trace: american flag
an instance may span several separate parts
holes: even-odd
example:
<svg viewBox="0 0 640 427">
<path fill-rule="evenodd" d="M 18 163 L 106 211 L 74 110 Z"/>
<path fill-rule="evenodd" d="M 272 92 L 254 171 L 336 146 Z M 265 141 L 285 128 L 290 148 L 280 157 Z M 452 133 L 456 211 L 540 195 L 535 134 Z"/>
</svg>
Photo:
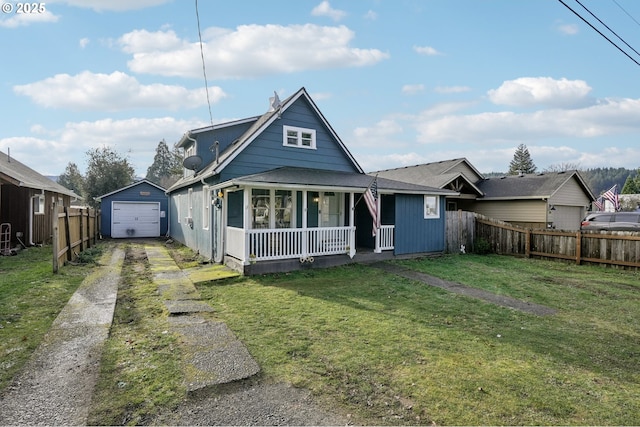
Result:
<svg viewBox="0 0 640 427">
<path fill-rule="evenodd" d="M 599 211 L 603 211 L 604 207 L 604 201 L 602 196 L 601 196 L 593 202 L 594 205 L 598 212 Z"/>
<path fill-rule="evenodd" d="M 615 184 L 612 188 L 603 193 L 602 196 L 603 197 L 608 200 L 613 204 L 615 211 L 618 211 L 620 208 L 619 198 L 617 192 L 617 184 Z"/>
<path fill-rule="evenodd" d="M 364 194 L 364 197 L 366 204 L 373 219 L 373 224 L 372 235 L 376 237 L 377 231 L 380 227 L 380 216 L 378 210 L 377 197 L 378 199 L 377 182 L 377 175 L 376 175 Z"/>
</svg>

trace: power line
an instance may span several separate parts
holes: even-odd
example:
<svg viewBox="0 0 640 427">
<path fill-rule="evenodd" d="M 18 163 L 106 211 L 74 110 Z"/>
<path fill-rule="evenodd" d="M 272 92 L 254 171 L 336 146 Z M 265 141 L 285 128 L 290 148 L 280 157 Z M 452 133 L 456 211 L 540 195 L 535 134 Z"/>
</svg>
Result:
<svg viewBox="0 0 640 427">
<path fill-rule="evenodd" d="M 618 6 L 621 10 L 639 26 L 640 26 L 640 22 L 639 22 L 623 7 L 615 0 L 612 0 L 612 2 Z"/>
<path fill-rule="evenodd" d="M 614 31 L 601 20 L 594 14 L 585 6 L 578 0 L 574 0 L 582 7 L 592 16 L 619 39 L 621 41 L 638 55 L 640 55 L 640 54 Z"/>
<path fill-rule="evenodd" d="M 595 31 L 599 34 L 626 56 L 633 61 L 636 65 L 640 66 L 640 62 L 632 57 L 625 51 L 605 35 L 577 12 L 568 5 L 562 0 L 557 0 L 562 4 L 588 25 Z M 580 5 L 579 1 L 575 0 L 579 3 Z"/>
<path fill-rule="evenodd" d="M 207 79 L 205 62 L 203 50 L 203 46 L 201 32 L 199 15 L 198 8 L 198 0 L 195 0 L 195 7 L 197 22 L 198 34 L 199 38 L 200 50 L 202 62 L 202 66 L 204 78 L 205 85 L 206 95 L 211 126 L 213 126 L 213 120 L 212 115 L 211 104 L 209 94 L 208 83 Z"/>
</svg>

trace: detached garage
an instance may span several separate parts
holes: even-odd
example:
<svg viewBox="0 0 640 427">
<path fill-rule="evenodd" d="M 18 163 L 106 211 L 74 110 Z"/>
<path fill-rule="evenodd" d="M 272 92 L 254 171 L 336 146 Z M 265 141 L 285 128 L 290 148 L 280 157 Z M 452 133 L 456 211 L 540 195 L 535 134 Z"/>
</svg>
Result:
<svg viewBox="0 0 640 427">
<path fill-rule="evenodd" d="M 101 233 L 104 237 L 119 238 L 131 238 L 158 237 L 166 235 L 168 231 L 168 198 L 164 189 L 147 180 L 142 180 L 131 185 L 99 197 L 101 208 Z"/>
</svg>

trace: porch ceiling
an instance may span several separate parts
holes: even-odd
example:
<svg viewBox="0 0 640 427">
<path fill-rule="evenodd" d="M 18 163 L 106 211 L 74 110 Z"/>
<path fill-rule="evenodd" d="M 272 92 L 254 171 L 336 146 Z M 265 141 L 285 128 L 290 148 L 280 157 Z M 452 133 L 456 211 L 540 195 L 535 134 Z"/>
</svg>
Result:
<svg viewBox="0 0 640 427">
<path fill-rule="evenodd" d="M 315 188 L 320 189 L 324 188 L 341 189 L 348 191 L 365 191 L 371 184 L 374 176 L 364 174 L 305 168 L 284 167 L 261 173 L 236 178 L 226 183 L 230 185 L 253 186 L 278 186 L 294 188 Z M 382 193 L 395 193 L 441 195 L 458 195 L 459 193 L 453 191 L 392 180 L 378 177 L 377 182 L 378 191 Z"/>
</svg>

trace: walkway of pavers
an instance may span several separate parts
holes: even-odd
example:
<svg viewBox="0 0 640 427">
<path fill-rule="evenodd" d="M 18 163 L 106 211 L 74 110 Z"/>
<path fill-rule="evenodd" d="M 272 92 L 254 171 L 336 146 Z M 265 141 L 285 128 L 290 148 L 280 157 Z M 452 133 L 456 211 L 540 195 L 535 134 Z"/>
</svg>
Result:
<svg viewBox="0 0 640 427">
<path fill-rule="evenodd" d="M 182 344 L 185 384 L 189 393 L 206 387 L 248 378 L 259 372 L 259 367 L 246 348 L 223 322 L 214 321 L 205 314 L 213 311 L 210 305 L 203 301 L 194 284 L 194 280 L 211 280 L 215 278 L 230 277 L 238 274 L 222 266 L 205 267 L 205 269 L 196 269 L 190 272 L 181 270 L 173 260 L 166 249 L 158 245 L 146 245 L 145 249 L 152 273 L 162 299 L 170 314 L 169 320 L 173 331 L 181 336 Z"/>
</svg>

